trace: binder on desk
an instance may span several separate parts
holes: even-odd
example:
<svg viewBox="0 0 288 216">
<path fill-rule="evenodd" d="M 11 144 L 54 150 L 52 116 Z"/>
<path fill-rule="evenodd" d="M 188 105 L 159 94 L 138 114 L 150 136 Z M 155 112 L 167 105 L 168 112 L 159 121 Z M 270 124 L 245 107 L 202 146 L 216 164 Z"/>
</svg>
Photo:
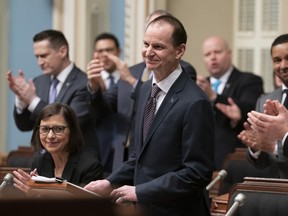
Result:
<svg viewBox="0 0 288 216">
<path fill-rule="evenodd" d="M 54 178 L 54 182 L 51 178 L 47 181 L 43 181 L 31 180 L 26 183 L 35 191 L 36 196 L 43 198 L 49 197 L 62 198 L 75 198 L 73 197 L 82 198 L 101 198 L 101 196 L 91 191 L 85 189 L 79 186 L 64 180 L 60 181 Z"/>
</svg>

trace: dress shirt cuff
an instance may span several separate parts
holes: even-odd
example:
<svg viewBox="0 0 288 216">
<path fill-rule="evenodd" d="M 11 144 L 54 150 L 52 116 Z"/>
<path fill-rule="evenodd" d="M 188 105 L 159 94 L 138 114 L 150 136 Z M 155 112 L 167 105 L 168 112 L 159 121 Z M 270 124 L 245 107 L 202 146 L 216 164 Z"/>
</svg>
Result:
<svg viewBox="0 0 288 216">
<path fill-rule="evenodd" d="M 260 155 L 261 151 L 252 152 L 254 151 L 249 147 L 248 146 L 249 154 L 253 157 L 251 158 L 258 159 L 259 155 Z"/>
<path fill-rule="evenodd" d="M 38 97 L 37 97 L 34 99 L 33 100 L 29 106 L 28 105 L 28 110 L 31 112 L 33 112 L 37 106 L 41 99 Z"/>
<path fill-rule="evenodd" d="M 22 101 L 16 96 L 15 101 L 16 112 L 19 114 L 21 114 L 23 112 L 24 108 L 28 107 L 27 106 L 27 104 L 26 103 Z"/>
</svg>

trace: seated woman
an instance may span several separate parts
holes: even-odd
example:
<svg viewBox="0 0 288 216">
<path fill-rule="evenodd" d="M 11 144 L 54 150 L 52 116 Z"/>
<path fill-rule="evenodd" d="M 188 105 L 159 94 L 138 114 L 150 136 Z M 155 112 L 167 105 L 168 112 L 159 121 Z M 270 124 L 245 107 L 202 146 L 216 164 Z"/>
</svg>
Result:
<svg viewBox="0 0 288 216">
<path fill-rule="evenodd" d="M 53 103 L 55 104 L 50 104 L 43 108 L 36 122 L 31 139 L 31 144 L 36 153 L 35 157 L 32 164 L 32 170 L 30 175 L 22 170 L 13 171 L 14 177 L 14 186 L 22 191 L 26 193 L 30 191 L 30 187 L 25 183 L 34 175 L 39 175 L 47 177 L 60 177 L 72 183 L 83 187 L 90 182 L 99 179 L 103 179 L 103 169 L 98 159 L 86 152 L 82 151 L 82 146 L 84 142 L 82 135 L 75 113 L 68 105 L 60 103 Z"/>
</svg>

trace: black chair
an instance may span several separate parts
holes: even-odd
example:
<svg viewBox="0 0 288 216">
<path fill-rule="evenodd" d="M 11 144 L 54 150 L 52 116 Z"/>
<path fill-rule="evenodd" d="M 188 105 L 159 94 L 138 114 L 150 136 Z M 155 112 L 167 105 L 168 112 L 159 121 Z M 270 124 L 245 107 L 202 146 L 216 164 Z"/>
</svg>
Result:
<svg viewBox="0 0 288 216">
<path fill-rule="evenodd" d="M 7 157 L 6 165 L 4 166 L 11 167 L 15 167 L 30 168 L 32 165 L 33 158 L 34 156 L 34 152 L 32 148 L 33 147 L 19 146 L 18 149 L 9 152 L 9 153 Z"/>
<path fill-rule="evenodd" d="M 238 207 L 233 216 L 256 216 L 254 215 L 263 216 L 288 216 L 288 180 L 284 179 L 279 179 L 257 178 L 245 178 L 245 182 L 234 185 L 229 194 L 228 209 L 233 205 L 235 197 L 240 193 L 245 194 L 245 199 L 243 205 Z"/>
<path fill-rule="evenodd" d="M 231 160 L 226 162 L 226 167 L 223 168 L 226 170 L 227 174 L 226 178 L 224 178 L 220 184 L 219 189 L 219 195 L 221 195 L 229 192 L 234 184 L 243 182 L 245 177 L 255 177 L 266 178 L 270 177 L 269 168 L 261 169 L 257 168 L 250 163 L 249 161 L 245 160 Z"/>
</svg>

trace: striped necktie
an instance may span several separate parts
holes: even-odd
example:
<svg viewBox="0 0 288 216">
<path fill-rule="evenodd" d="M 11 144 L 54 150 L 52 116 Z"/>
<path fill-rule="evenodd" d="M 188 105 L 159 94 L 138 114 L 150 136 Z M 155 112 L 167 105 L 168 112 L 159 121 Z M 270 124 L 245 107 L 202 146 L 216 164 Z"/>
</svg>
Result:
<svg viewBox="0 0 288 216">
<path fill-rule="evenodd" d="M 156 98 L 157 94 L 162 90 L 155 84 L 156 85 L 153 85 L 150 98 L 149 99 L 146 104 L 145 108 L 144 117 L 143 134 L 144 139 L 145 139 L 148 132 L 153 121 L 156 108 L 156 102 L 157 102 Z"/>
</svg>

